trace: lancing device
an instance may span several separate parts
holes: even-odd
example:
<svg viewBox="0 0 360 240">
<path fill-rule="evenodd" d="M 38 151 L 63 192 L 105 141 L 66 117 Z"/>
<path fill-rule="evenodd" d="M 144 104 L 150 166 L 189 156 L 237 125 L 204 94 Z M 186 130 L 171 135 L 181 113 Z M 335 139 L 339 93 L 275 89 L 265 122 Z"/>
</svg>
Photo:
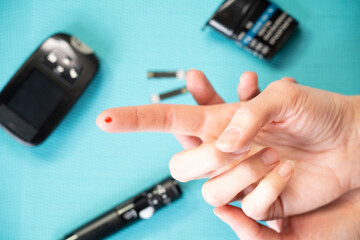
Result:
<svg viewBox="0 0 360 240">
<path fill-rule="evenodd" d="M 173 178 L 169 177 L 154 186 L 134 197 L 103 214 L 90 222 L 67 235 L 63 240 L 90 240 L 101 239 L 125 227 L 130 224 L 142 219 L 148 219 L 159 209 L 169 204 L 180 197 L 182 193 L 178 183 Z"/>
</svg>

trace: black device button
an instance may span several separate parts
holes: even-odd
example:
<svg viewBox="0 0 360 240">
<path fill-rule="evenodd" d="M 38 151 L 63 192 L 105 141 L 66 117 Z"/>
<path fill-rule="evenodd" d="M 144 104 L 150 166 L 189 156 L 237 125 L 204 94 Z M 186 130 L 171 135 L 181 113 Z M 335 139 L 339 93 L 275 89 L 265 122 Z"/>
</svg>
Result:
<svg viewBox="0 0 360 240">
<path fill-rule="evenodd" d="M 46 59 L 47 61 L 53 64 L 54 64 L 58 61 L 58 57 L 56 56 L 54 52 L 50 52 L 52 53 L 49 53 Z"/>
<path fill-rule="evenodd" d="M 73 68 L 80 76 L 81 70 L 82 72 L 82 67 L 78 61 L 74 60 L 72 61 L 71 62 L 69 68 L 69 69 Z"/>
<path fill-rule="evenodd" d="M 56 50 L 51 51 L 45 58 L 44 62 L 49 68 L 53 69 L 61 60 L 65 58 L 66 55 L 60 51 L 55 49 Z"/>
<path fill-rule="evenodd" d="M 53 68 L 54 73 L 55 73 L 61 77 L 63 79 L 67 80 L 66 78 L 68 70 L 65 66 L 59 64 L 58 66 L 57 64 L 55 68 Z"/>
<path fill-rule="evenodd" d="M 78 61 L 74 60 L 72 60 L 69 65 L 67 71 L 64 75 L 65 80 L 72 84 L 76 83 L 75 82 L 79 77 L 81 73 L 82 69 L 82 67 Z"/>
<path fill-rule="evenodd" d="M 55 69 L 56 72 L 60 74 L 63 74 L 65 72 L 65 68 L 63 66 L 59 65 L 57 65 Z"/>
<path fill-rule="evenodd" d="M 70 65 L 71 61 L 72 60 L 68 57 L 63 57 L 65 58 L 61 59 L 61 65 L 67 66 L 68 67 Z"/>
<path fill-rule="evenodd" d="M 58 50 L 54 50 L 48 54 L 45 60 L 46 65 L 55 73 L 61 77 L 64 80 L 70 84 L 73 85 L 80 75 L 82 70 L 82 66 L 81 65 L 78 61 L 67 56 L 63 53 Z"/>
<path fill-rule="evenodd" d="M 71 68 L 69 71 L 69 75 L 71 79 L 77 79 L 79 75 L 79 74 L 76 70 L 75 68 Z"/>
</svg>

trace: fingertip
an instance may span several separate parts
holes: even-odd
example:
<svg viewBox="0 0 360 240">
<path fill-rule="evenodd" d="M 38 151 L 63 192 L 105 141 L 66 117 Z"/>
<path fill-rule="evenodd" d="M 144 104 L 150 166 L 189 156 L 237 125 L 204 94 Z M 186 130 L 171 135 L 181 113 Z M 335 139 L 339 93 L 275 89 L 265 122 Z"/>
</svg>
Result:
<svg viewBox="0 0 360 240">
<path fill-rule="evenodd" d="M 240 77 L 240 82 L 245 81 L 243 80 L 248 81 L 256 81 L 257 83 L 258 77 L 258 76 L 256 72 L 250 71 L 245 71 Z"/>
<path fill-rule="evenodd" d="M 258 94 L 260 93 L 260 91 L 258 87 L 258 77 L 256 73 L 254 72 L 244 72 L 240 78 L 240 81 L 237 88 L 238 93 L 240 100 L 248 100 L 254 97 Z"/>
<path fill-rule="evenodd" d="M 285 162 L 280 164 L 280 165 L 277 170 L 279 175 L 283 178 L 286 179 L 292 176 L 294 172 L 295 163 L 293 161 L 289 160 L 288 160 Z"/>
<path fill-rule="evenodd" d="M 244 72 L 240 77 L 239 85 L 242 85 L 252 87 L 257 87 L 258 80 L 258 76 L 256 72 L 246 71 L 248 72 Z"/>
<path fill-rule="evenodd" d="M 198 92 L 203 92 L 210 86 L 211 86 L 205 75 L 202 71 L 194 69 L 192 69 L 188 71 L 186 75 L 186 84 L 188 89 L 191 93 Z"/>
<path fill-rule="evenodd" d="M 179 182 L 186 182 L 186 180 L 183 173 L 184 173 L 183 169 L 181 169 L 179 168 L 183 165 L 179 164 L 178 163 L 177 156 L 181 153 L 177 153 L 170 159 L 169 164 L 169 168 L 170 174 L 172 177 L 173 178 Z"/>
<path fill-rule="evenodd" d="M 253 90 L 258 88 L 258 80 L 253 78 L 243 78 L 245 79 L 241 79 L 238 86 L 240 89 L 241 90 Z"/>
<path fill-rule="evenodd" d="M 213 209 L 213 213 L 218 217 L 224 222 L 231 226 L 232 225 L 231 208 L 229 205 L 226 205 L 222 206 L 216 207 Z M 241 211 L 240 208 L 239 210 Z"/>
<path fill-rule="evenodd" d="M 186 82 L 187 88 L 192 95 L 196 102 L 200 105 L 207 105 L 223 103 L 224 102 L 222 98 L 218 95 L 208 79 L 207 78 L 203 72 L 198 70 L 192 69 L 187 72 L 186 77 Z"/>
<path fill-rule="evenodd" d="M 201 76 L 205 76 L 203 72 L 197 69 L 189 69 L 186 73 L 186 79 L 187 81 L 190 77 L 190 79 L 196 77 L 194 78 Z"/>
<path fill-rule="evenodd" d="M 280 196 L 290 181 L 293 175 L 294 171 L 294 166 L 292 161 L 288 160 L 281 163 L 274 168 L 268 175 L 263 178 L 252 192 L 245 196 L 242 201 L 242 205 L 243 211 L 246 215 L 255 220 L 266 220 L 285 217 L 288 213 L 284 207 L 286 205 L 284 202 L 280 202 Z"/>
<path fill-rule="evenodd" d="M 262 153 L 261 155 L 261 159 L 264 164 L 267 165 L 272 165 L 279 162 L 280 161 L 278 152 L 273 148 L 265 148 Z"/>
<path fill-rule="evenodd" d="M 245 215 L 242 209 L 229 205 L 225 205 L 227 206 L 218 207 L 213 210 L 214 214 L 220 218 L 220 219 L 231 227 L 239 238 L 240 239 L 257 239 L 261 240 L 270 239 L 280 239 L 280 236 L 274 231 L 258 223 L 252 219 Z"/>
<path fill-rule="evenodd" d="M 96 119 L 96 123 L 99 128 L 103 131 L 107 132 L 111 132 L 111 124 L 113 121 L 113 117 L 110 109 L 107 109 L 99 114 Z"/>
<path fill-rule="evenodd" d="M 223 215 L 226 214 L 226 206 L 218 206 L 220 207 L 215 207 L 213 210 L 213 212 L 217 217 L 222 218 Z"/>
</svg>

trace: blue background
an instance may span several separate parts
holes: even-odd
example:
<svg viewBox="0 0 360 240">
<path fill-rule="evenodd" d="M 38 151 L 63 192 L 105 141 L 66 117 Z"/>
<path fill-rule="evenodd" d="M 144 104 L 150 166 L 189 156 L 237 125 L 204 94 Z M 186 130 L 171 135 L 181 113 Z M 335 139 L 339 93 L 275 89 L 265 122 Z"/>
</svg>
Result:
<svg viewBox="0 0 360 240">
<path fill-rule="evenodd" d="M 229 102 L 237 101 L 236 88 L 240 74 L 247 70 L 258 71 L 262 89 L 271 82 L 284 76 L 293 76 L 302 84 L 345 94 L 359 94 L 360 84 L 360 2 L 356 0 L 333 1 L 323 0 L 278 0 L 274 1 L 300 21 L 300 30 L 270 63 L 256 58 L 219 34 L 209 29 L 204 32 L 199 30 L 223 0 L 196 1 L 192 0 L 174 0 L 92 1 L 86 0 L 40 1 L 0 0 L 0 90 L 4 86 L 18 68 L 46 37 L 61 31 L 76 35 L 95 50 L 101 62 L 100 70 L 84 94 L 54 132 L 42 145 L 33 148 L 22 145 L 0 130 L 0 239 L 58 239 L 71 230 L 120 202 L 169 175 L 168 160 L 182 148 L 171 135 L 151 133 L 109 134 L 100 131 L 95 124 L 95 118 L 103 109 L 119 106 L 147 104 L 150 93 L 165 91 L 183 86 L 184 82 L 174 80 L 150 81 L 145 78 L 147 70 L 158 69 L 163 70 L 197 68 L 203 70 L 221 95 Z M 155 214 L 151 220 L 140 222 L 110 237 L 116 239 L 232 239 L 236 237 L 228 227 L 213 215 L 211 207 L 204 202 L 200 191 L 203 180 L 183 184 L 184 194 L 182 199 Z M 169 103 L 195 104 L 188 94 L 165 101 Z"/>
</svg>

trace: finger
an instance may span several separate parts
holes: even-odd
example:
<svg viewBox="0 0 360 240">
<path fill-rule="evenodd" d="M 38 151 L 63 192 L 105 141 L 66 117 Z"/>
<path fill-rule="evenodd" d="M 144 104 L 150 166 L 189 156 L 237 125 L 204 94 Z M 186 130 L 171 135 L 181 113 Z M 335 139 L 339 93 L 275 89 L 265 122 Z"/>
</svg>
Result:
<svg viewBox="0 0 360 240">
<path fill-rule="evenodd" d="M 179 134 L 174 134 L 175 137 L 185 150 L 186 149 L 190 149 L 198 146 L 203 142 L 198 137 L 190 136 Z"/>
<path fill-rule="evenodd" d="M 296 86 L 296 85 L 288 81 L 280 80 L 269 85 L 263 92 L 253 99 L 247 102 L 235 112 L 233 118 L 227 127 L 227 128 L 219 137 L 216 144 L 219 149 L 226 152 L 234 152 L 249 145 L 249 143 L 261 130 L 265 126 L 271 122 L 279 122 L 293 114 L 295 104 L 299 104 L 300 92 Z"/>
<path fill-rule="evenodd" d="M 192 95 L 196 102 L 200 105 L 210 105 L 224 103 L 224 101 L 220 96 L 215 90 L 209 81 L 206 77 L 204 73 L 198 70 L 189 70 L 186 75 L 186 82 L 187 88 Z"/>
<path fill-rule="evenodd" d="M 262 178 L 270 171 L 279 163 L 279 157 L 276 151 L 270 148 L 266 148 L 239 163 L 237 166 L 230 170 L 205 182 L 202 188 L 202 194 L 204 198 L 210 205 L 217 206 L 221 206 L 227 204 L 236 197 L 239 193 L 252 184 Z"/>
<path fill-rule="evenodd" d="M 231 154 L 235 154 L 236 156 L 240 156 L 244 155 L 244 156 L 240 158 L 230 162 L 223 166 L 213 171 L 203 175 L 200 176 L 196 179 L 201 179 L 205 178 L 210 179 L 222 174 L 232 169 L 236 166 L 243 160 L 248 157 L 253 155 L 258 152 L 262 149 L 262 147 L 254 145 L 250 148 L 249 146 L 248 148 Z M 239 197 L 240 199 L 241 195 L 239 192 Z M 231 202 L 235 201 L 239 201 L 236 199 Z M 257 186 L 257 183 L 253 183 L 256 184 Z"/>
<path fill-rule="evenodd" d="M 212 139 L 219 135 L 231 118 L 236 109 L 242 104 L 240 103 L 235 103 L 233 104 L 224 104 L 209 106 L 172 105 L 164 104 L 157 104 L 137 106 L 127 107 L 123 107 L 108 109 L 102 112 L 97 118 L 97 124 L 103 131 L 110 132 L 147 132 L 151 131 L 156 132 L 167 132 L 202 137 L 208 137 Z M 111 119 L 111 122 L 106 122 L 107 117 Z"/>
<path fill-rule="evenodd" d="M 198 70 L 189 70 L 186 75 L 186 82 L 187 88 L 192 95 L 196 102 L 200 105 L 210 105 L 224 103 L 223 99 L 218 95 L 209 81 L 204 74 L 204 73 Z M 175 136 L 182 146 L 186 149 L 190 149 L 200 145 L 202 141 L 198 138 L 193 136 L 188 136 L 177 134 Z"/>
<path fill-rule="evenodd" d="M 280 235 L 276 232 L 269 228 L 258 223 L 252 219 L 245 215 L 241 209 L 234 206 L 226 205 L 227 206 L 218 207 L 214 209 L 215 215 L 219 217 L 223 221 L 229 225 L 240 239 L 253 240 L 266 240 L 270 239 L 274 240 L 281 239 Z"/>
<path fill-rule="evenodd" d="M 204 115 L 206 110 L 202 107 L 182 105 L 154 104 L 152 105 L 147 105 L 127 107 L 112 108 L 104 111 L 97 117 L 97 124 L 103 131 L 110 132 L 125 132 L 152 131 L 182 133 L 192 135 L 196 135 L 199 131 L 205 121 Z M 103 120 L 109 117 L 112 121 L 110 123 Z M 189 119 L 189 115 L 193 117 Z"/>
<path fill-rule="evenodd" d="M 228 171 L 236 166 L 245 158 L 250 154 L 250 150 L 247 154 L 245 153 L 239 155 L 235 155 L 239 157 L 242 156 L 241 158 L 235 160 L 230 162 L 219 168 L 215 170 L 200 176 L 196 179 L 201 179 L 205 178 L 210 179 L 215 177 L 219 175 Z"/>
<path fill-rule="evenodd" d="M 289 182 L 293 174 L 294 170 L 294 163 L 291 161 L 287 161 L 282 163 L 271 172 L 262 180 L 260 182 L 255 189 L 244 198 L 242 202 L 242 208 L 245 214 L 255 220 L 266 220 L 285 217 L 282 203 L 279 197 Z"/>
<path fill-rule="evenodd" d="M 230 154 L 222 152 L 217 149 L 213 143 L 204 143 L 199 146 L 195 148 L 183 151 L 174 155 L 171 159 L 169 165 L 170 170 L 172 177 L 181 182 L 185 182 L 196 179 L 225 165 L 230 162 L 244 157 L 246 153 L 242 155 Z"/>
<path fill-rule="evenodd" d="M 258 77 L 256 73 L 248 71 L 248 72 L 243 73 L 241 77 L 240 78 L 240 82 L 238 85 L 237 90 L 240 101 L 247 101 L 257 96 L 261 92 L 258 86 Z M 297 82 L 294 78 L 286 77 L 285 77 L 281 79 L 287 81 L 294 83 L 298 83 Z"/>
<path fill-rule="evenodd" d="M 254 190 L 257 185 L 258 185 L 259 181 L 258 181 L 254 183 L 245 188 L 245 189 L 236 195 L 230 202 L 234 202 L 236 201 L 241 202 L 246 195 L 247 195 Z"/>
<path fill-rule="evenodd" d="M 260 89 L 258 87 L 258 77 L 256 73 L 254 72 L 246 71 L 248 72 L 243 73 L 240 78 L 240 82 L 238 85 L 237 90 L 240 101 L 246 101 L 251 99 L 255 97 L 260 93 Z"/>
</svg>

